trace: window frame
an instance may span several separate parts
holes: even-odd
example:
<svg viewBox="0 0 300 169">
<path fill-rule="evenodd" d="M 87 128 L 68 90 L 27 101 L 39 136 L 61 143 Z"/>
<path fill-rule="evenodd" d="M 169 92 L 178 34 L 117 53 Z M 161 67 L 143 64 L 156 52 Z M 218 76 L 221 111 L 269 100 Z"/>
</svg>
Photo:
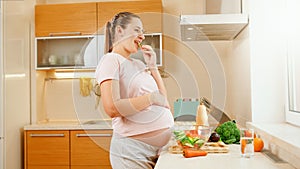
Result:
<svg viewBox="0 0 300 169">
<path fill-rule="evenodd" d="M 294 69 L 292 63 L 293 65 L 293 60 L 294 59 L 290 58 L 294 56 L 290 53 L 289 52 L 289 43 L 290 39 L 288 39 L 287 48 L 287 58 L 286 71 L 287 69 L 286 76 L 287 76 L 286 81 L 286 95 L 285 118 L 286 122 L 297 126 L 300 127 L 300 112 L 292 110 L 290 110 L 290 103 L 291 99 L 290 95 L 290 91 L 293 90 L 294 93 L 296 91 L 294 90 L 290 88 L 291 86 L 295 87 L 297 85 L 291 85 L 291 83 L 294 83 L 292 79 L 290 79 L 295 77 L 292 72 Z"/>
<path fill-rule="evenodd" d="M 286 3 L 287 21 L 286 25 L 289 29 L 287 33 L 286 60 L 287 58 L 286 69 L 286 93 L 285 120 L 286 122 L 300 127 L 300 112 L 298 111 L 290 110 L 290 103 L 291 99 L 290 95 L 290 91 L 293 90 L 293 92 L 298 92 L 292 88 L 296 88 L 296 84 L 292 84 L 292 83 L 296 83 L 290 78 L 296 78 L 296 77 L 293 72 L 295 72 L 295 67 L 293 58 L 298 57 L 299 53 L 298 51 L 299 51 L 298 47 L 300 44 L 300 40 L 299 42 L 300 35 L 298 30 L 300 27 L 300 23 L 296 21 L 297 17 L 299 13 L 298 7 L 300 6 L 300 2 L 297 0 L 287 0 Z M 297 48 L 297 50 L 296 51 L 293 49 Z"/>
</svg>

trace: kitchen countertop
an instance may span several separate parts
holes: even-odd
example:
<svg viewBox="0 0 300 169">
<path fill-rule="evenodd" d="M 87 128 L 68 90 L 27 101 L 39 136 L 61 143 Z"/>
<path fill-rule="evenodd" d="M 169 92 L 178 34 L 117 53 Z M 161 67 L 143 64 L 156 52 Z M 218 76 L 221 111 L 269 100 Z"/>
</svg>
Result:
<svg viewBox="0 0 300 169">
<path fill-rule="evenodd" d="M 76 120 L 48 120 L 40 121 L 36 123 L 24 126 L 24 130 L 73 130 L 90 129 L 92 130 L 97 129 L 112 129 L 112 127 L 111 123 L 112 123 L 111 119 L 92 119 L 88 120 L 84 120 L 80 121 Z M 190 125 L 195 124 L 195 122 L 176 122 L 176 125 Z"/>
<path fill-rule="evenodd" d="M 111 120 L 90 120 L 81 122 L 75 121 L 59 121 L 41 122 L 24 126 L 24 130 L 83 130 L 99 130 L 112 129 L 111 122 Z"/>
<path fill-rule="evenodd" d="M 247 127 L 249 128 L 253 128 L 256 132 L 264 141 L 265 147 L 268 147 L 269 150 L 277 156 L 288 162 L 299 169 L 300 169 L 300 134 L 299 136 L 300 131 L 300 127 L 288 123 L 282 122 L 264 123 L 266 122 L 259 123 L 247 122 Z"/>
<path fill-rule="evenodd" d="M 239 150 L 240 150 L 240 145 L 229 145 L 229 153 L 210 153 L 206 156 L 189 158 L 185 158 L 180 154 L 170 154 L 167 150 L 162 152 L 156 164 L 155 169 L 167 169 L 165 168 L 178 169 L 186 168 L 190 169 L 194 168 L 209 169 L 215 168 L 222 169 L 296 169 L 289 164 L 285 162 L 276 163 L 263 153 L 255 153 L 253 157 L 249 158 L 241 158 Z"/>
<path fill-rule="evenodd" d="M 240 145 L 229 145 L 229 153 L 209 153 L 206 157 L 201 157 L 185 158 L 180 154 L 172 154 L 167 151 L 169 150 L 164 150 L 161 154 L 154 169 L 163 169 L 170 168 L 174 169 L 191 168 L 211 169 L 211 168 L 234 169 L 252 169 L 256 168 L 275 169 L 296 169 L 288 163 L 284 162 L 276 162 L 272 160 L 266 155 L 263 153 L 255 153 L 252 158 L 241 158 L 239 150 L 240 150 Z M 35 124 L 24 126 L 24 130 L 103 130 L 112 129 L 111 120 L 87 120 L 82 122 L 74 121 L 46 121 Z"/>
</svg>

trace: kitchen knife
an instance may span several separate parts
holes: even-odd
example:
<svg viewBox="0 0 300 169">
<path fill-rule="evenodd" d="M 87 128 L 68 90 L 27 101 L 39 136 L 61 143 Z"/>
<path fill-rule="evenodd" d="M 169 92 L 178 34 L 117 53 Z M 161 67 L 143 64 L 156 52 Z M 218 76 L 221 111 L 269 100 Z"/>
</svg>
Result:
<svg viewBox="0 0 300 169">
<path fill-rule="evenodd" d="M 231 121 L 231 119 L 227 114 L 211 104 L 208 100 L 207 98 L 203 97 L 201 97 L 200 100 L 200 105 L 201 103 L 205 105 L 207 109 L 209 114 L 219 122 L 219 124 L 221 124 L 228 121 Z"/>
</svg>

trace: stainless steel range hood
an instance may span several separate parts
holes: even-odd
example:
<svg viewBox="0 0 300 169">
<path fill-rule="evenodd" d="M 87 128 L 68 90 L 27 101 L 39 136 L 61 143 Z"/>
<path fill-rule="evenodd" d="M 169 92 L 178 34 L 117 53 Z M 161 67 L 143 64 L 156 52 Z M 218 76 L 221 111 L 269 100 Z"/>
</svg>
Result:
<svg viewBox="0 0 300 169">
<path fill-rule="evenodd" d="M 184 15 L 180 16 L 181 38 L 184 41 L 195 41 L 216 40 L 232 40 L 237 37 L 238 34 L 247 26 L 248 22 L 248 14 L 206 14 L 204 15 Z"/>
</svg>

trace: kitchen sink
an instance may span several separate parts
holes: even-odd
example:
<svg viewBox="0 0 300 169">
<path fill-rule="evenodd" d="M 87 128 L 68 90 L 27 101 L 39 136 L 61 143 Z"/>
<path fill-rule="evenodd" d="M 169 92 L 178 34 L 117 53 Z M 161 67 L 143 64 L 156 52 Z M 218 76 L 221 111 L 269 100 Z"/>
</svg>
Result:
<svg viewBox="0 0 300 169">
<path fill-rule="evenodd" d="M 83 125 L 111 125 L 111 120 L 89 120 L 85 121 L 81 121 L 80 124 Z"/>
</svg>

